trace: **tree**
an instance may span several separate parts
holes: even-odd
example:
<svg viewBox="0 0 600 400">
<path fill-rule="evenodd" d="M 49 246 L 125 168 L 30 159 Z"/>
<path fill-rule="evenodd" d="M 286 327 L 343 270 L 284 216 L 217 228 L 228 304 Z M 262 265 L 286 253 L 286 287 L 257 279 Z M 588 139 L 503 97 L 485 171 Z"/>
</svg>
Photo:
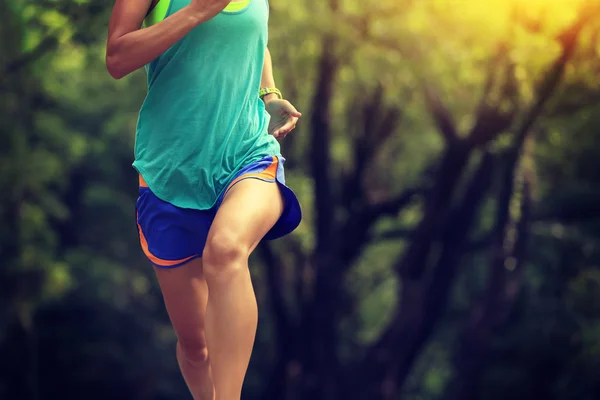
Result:
<svg viewBox="0 0 600 400">
<path fill-rule="evenodd" d="M 270 44 L 279 86 L 304 114 L 297 131 L 282 142 L 288 180 L 301 199 L 306 218 L 296 233 L 280 241 L 263 243 L 250 263 L 261 310 L 259 332 L 243 398 L 275 399 L 464 399 L 597 398 L 597 371 L 600 241 L 597 141 L 598 117 L 598 2 L 497 1 L 478 4 L 443 0 L 289 2 L 271 1 Z M 115 83 L 103 67 L 105 29 L 110 5 L 100 1 L 6 1 L 0 4 L 0 113 L 2 117 L 0 161 L 0 298 L 0 399 L 82 398 L 168 399 L 187 396 L 172 350 L 175 342 L 152 271 L 140 251 L 133 222 L 136 176 L 130 165 L 135 121 L 144 93 L 144 72 Z"/>
<path fill-rule="evenodd" d="M 476 398 L 489 339 L 489 331 L 506 318 L 518 296 L 531 213 L 530 176 L 519 172 L 524 148 L 535 124 L 559 87 L 565 71 L 574 54 L 581 31 L 598 11 L 597 4 L 587 3 L 578 10 L 578 15 L 556 30 L 556 26 L 543 26 L 549 22 L 523 19 L 514 29 L 514 36 L 521 30 L 555 36 L 558 53 L 548 66 L 536 69 L 529 97 L 518 77 L 519 62 L 510 54 L 516 50 L 506 41 L 497 42 L 486 67 L 477 62 L 487 75 L 471 129 L 463 135 L 450 110 L 440 98 L 441 88 L 436 88 L 429 77 L 415 73 L 414 79 L 420 82 L 426 105 L 444 141 L 439 159 L 430 163 L 422 180 L 426 187 L 415 187 L 377 201 L 368 198 L 370 189 L 367 180 L 388 140 L 398 129 L 401 109 L 385 104 L 382 86 L 365 99 L 364 91 L 345 109 L 351 120 L 348 126 L 353 141 L 347 154 L 352 157 L 345 169 L 335 171 L 332 165 L 332 143 L 335 139 L 332 111 L 340 74 L 358 50 L 349 48 L 339 33 L 328 31 L 322 34 L 310 120 L 310 169 L 314 187 L 314 221 L 315 243 L 309 254 L 298 255 L 297 267 L 310 270 L 313 277 L 306 288 L 294 291 L 305 296 L 292 300 L 300 309 L 298 318 L 293 319 L 283 306 L 282 284 L 275 271 L 282 264 L 271 249 L 265 249 L 265 262 L 280 346 L 280 358 L 266 398 L 285 398 L 287 380 L 300 380 L 310 398 L 395 398 L 412 371 L 416 360 L 430 339 L 444 314 L 460 265 L 470 246 L 470 235 L 479 227 L 477 223 L 485 204 L 493 202 L 497 216 L 486 247 L 491 251 L 489 282 L 486 297 L 481 305 L 474 305 L 471 322 L 466 329 L 457 367 L 458 374 L 451 388 L 452 398 Z M 347 367 L 340 361 L 338 328 L 342 314 L 349 308 L 348 293 L 342 292 L 344 278 L 367 246 L 378 221 L 387 215 L 400 216 L 416 202 L 422 212 L 412 228 L 385 233 L 387 237 L 397 233 L 405 242 L 405 250 L 393 264 L 398 286 L 391 319 L 379 336 Z M 367 5 L 361 15 L 350 13 L 336 1 L 331 1 L 319 10 L 339 22 L 354 26 L 356 37 L 395 52 L 427 59 L 415 47 L 406 49 L 396 42 L 373 34 L 372 21 L 383 14 L 395 18 L 394 7 L 373 10 Z M 433 4 L 419 6 L 408 2 L 402 12 L 409 18 L 422 18 L 423 9 L 432 14 L 437 26 L 442 24 Z M 514 222 L 511 216 L 511 204 L 521 202 L 521 218 Z M 288 371 L 303 371 L 304 377 L 291 377 Z M 289 243 L 290 248 L 298 249 L 301 245 Z M 302 277 L 306 272 L 296 272 L 294 277 Z M 440 2 L 440 13 L 447 4 Z"/>
</svg>

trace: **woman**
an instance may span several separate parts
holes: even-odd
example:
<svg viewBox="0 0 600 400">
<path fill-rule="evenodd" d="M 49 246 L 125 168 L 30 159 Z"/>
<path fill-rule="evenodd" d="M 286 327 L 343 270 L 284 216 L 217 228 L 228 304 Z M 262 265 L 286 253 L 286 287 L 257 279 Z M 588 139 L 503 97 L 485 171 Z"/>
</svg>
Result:
<svg viewBox="0 0 600 400">
<path fill-rule="evenodd" d="M 170 318 L 178 338 L 176 353 L 182 373 L 194 399 L 239 400 L 257 329 L 257 306 L 248 268 L 248 257 L 262 238 L 274 239 L 294 231 L 301 219 L 300 207 L 294 193 L 284 185 L 283 161 L 278 141 L 292 130 L 301 114 L 287 101 L 283 100 L 273 81 L 271 59 L 267 46 L 268 0 L 117 0 L 110 19 L 106 62 L 110 73 L 116 80 L 146 65 L 148 76 L 148 92 L 140 112 L 137 126 L 134 167 L 139 172 L 140 192 L 136 206 L 141 248 L 154 266 Z"/>
</svg>

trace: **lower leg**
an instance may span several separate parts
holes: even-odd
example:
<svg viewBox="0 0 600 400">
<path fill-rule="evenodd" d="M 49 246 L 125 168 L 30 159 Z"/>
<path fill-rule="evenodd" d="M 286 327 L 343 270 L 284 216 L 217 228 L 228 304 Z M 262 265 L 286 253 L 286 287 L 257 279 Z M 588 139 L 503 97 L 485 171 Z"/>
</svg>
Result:
<svg viewBox="0 0 600 400">
<path fill-rule="evenodd" d="M 171 269 L 155 269 L 169 316 L 178 338 L 176 349 L 177 360 L 186 383 L 192 395 L 195 400 L 214 400 L 214 391 L 212 383 L 205 333 L 205 314 L 208 298 L 208 288 L 203 273 L 202 259 L 198 258 L 182 266 Z"/>
<path fill-rule="evenodd" d="M 176 347 L 177 360 L 185 381 L 194 399 L 195 400 L 214 400 L 215 397 L 207 349 L 203 348 L 198 351 L 186 351 L 179 340 Z"/>
<path fill-rule="evenodd" d="M 257 304 L 248 267 L 248 257 L 255 247 L 281 216 L 283 209 L 283 199 L 277 185 L 254 179 L 245 179 L 233 186 L 226 195 L 213 221 L 203 253 L 204 272 L 209 294 L 206 316 L 206 339 L 209 350 L 212 374 L 217 400 L 240 400 L 244 378 L 249 364 L 256 333 L 258 318 Z"/>
<path fill-rule="evenodd" d="M 209 288 L 209 298 L 206 315 L 206 331 L 207 341 L 211 354 L 211 367 L 217 400 L 240 400 L 243 383 L 250 359 L 256 332 L 258 319 L 257 303 L 251 281 L 247 263 L 247 257 L 224 258 L 211 256 L 209 247 L 204 258 L 205 271 Z M 223 263 L 230 262 L 229 266 Z"/>
</svg>

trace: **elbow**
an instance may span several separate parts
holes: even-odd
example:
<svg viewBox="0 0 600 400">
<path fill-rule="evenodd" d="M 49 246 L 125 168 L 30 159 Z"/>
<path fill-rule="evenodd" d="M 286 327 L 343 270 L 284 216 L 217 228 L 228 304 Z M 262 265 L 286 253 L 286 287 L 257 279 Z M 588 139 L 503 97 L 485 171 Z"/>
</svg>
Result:
<svg viewBox="0 0 600 400">
<path fill-rule="evenodd" d="M 127 75 L 133 71 L 128 70 L 127 56 L 123 51 L 119 51 L 119 41 L 114 41 L 107 44 L 106 55 L 106 66 L 109 73 L 115 80 L 119 80 Z"/>
<path fill-rule="evenodd" d="M 118 80 L 122 78 L 128 74 L 124 69 L 122 63 L 116 55 L 107 55 L 106 60 L 106 66 L 108 71 L 112 78 Z"/>
</svg>

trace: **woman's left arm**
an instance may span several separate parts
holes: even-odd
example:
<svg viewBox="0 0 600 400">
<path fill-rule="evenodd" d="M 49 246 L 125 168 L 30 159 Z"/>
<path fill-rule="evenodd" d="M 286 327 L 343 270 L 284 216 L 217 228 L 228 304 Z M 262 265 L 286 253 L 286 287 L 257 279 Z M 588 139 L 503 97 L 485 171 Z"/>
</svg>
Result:
<svg viewBox="0 0 600 400">
<path fill-rule="evenodd" d="M 275 138 L 280 139 L 284 137 L 292 131 L 295 127 L 297 122 L 301 115 L 290 102 L 281 98 L 276 91 L 275 93 L 267 93 L 262 96 L 267 112 L 271 115 L 271 119 L 268 130 Z M 272 60 L 268 47 L 265 52 L 264 62 L 261 81 L 261 89 L 276 89 L 273 73 Z"/>
<path fill-rule="evenodd" d="M 265 52 L 261 83 L 261 88 L 276 88 L 274 79 L 273 74 L 272 60 L 270 52 L 268 48 L 266 48 Z M 276 93 L 272 93 L 264 96 L 263 101 L 267 102 L 271 99 L 278 97 Z"/>
</svg>

